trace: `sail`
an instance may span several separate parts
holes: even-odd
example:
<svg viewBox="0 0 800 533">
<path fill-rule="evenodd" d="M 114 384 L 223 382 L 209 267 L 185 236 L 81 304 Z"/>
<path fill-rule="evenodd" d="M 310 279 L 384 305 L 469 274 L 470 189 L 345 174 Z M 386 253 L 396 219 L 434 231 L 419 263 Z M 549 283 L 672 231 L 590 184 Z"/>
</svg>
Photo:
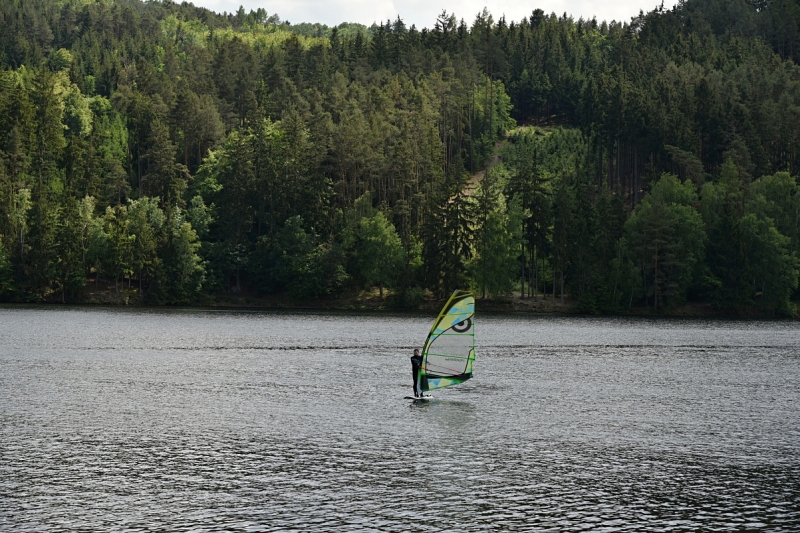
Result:
<svg viewBox="0 0 800 533">
<path fill-rule="evenodd" d="M 474 313 L 474 297 L 470 292 L 457 290 L 450 297 L 434 323 L 423 348 L 423 360 L 420 370 L 420 386 L 423 391 L 429 391 L 461 383 L 472 377 L 472 369 L 475 356 L 474 341 L 475 318 Z"/>
</svg>

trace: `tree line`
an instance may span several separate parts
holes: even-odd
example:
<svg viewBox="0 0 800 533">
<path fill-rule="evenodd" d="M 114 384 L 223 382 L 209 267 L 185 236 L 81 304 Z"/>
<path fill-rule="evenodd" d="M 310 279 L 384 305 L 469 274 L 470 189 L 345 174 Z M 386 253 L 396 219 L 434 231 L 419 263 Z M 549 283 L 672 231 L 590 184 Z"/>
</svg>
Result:
<svg viewBox="0 0 800 533">
<path fill-rule="evenodd" d="M 583 310 L 597 312 L 643 307 L 662 312 L 689 300 L 706 301 L 725 311 L 794 314 L 791 297 L 797 289 L 800 206 L 796 178 L 800 161 L 800 10 L 794 1 L 692 1 L 609 24 L 534 11 L 529 18 L 510 22 L 482 11 L 469 23 L 443 11 L 431 28 L 407 27 L 400 17 L 371 26 L 288 24 L 262 10 L 219 15 L 186 2 L 123 0 L 1 0 L 0 15 L 0 297 L 10 301 L 75 300 L 92 284 L 110 283 L 150 304 L 202 302 L 225 290 L 284 294 L 297 299 L 333 297 L 346 291 L 376 286 L 399 306 L 418 306 L 426 289 L 440 295 L 470 285 L 483 296 L 501 298 L 516 290 L 533 298 L 575 296 Z M 477 185 L 473 178 L 499 149 L 504 163 L 490 167 Z"/>
</svg>

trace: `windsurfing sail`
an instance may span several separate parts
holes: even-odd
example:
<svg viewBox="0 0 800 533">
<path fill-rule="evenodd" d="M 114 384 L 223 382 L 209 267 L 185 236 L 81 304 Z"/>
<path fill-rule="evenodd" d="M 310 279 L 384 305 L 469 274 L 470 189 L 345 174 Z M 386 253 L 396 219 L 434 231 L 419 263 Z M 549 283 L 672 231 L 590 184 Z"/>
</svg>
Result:
<svg viewBox="0 0 800 533">
<path fill-rule="evenodd" d="M 419 382 L 421 390 L 425 392 L 462 383 L 472 377 L 473 363 L 475 356 L 474 333 L 475 328 L 474 305 L 474 296 L 469 292 L 456 290 L 448 300 L 434 323 L 423 348 L 423 361 L 419 371 Z"/>
</svg>

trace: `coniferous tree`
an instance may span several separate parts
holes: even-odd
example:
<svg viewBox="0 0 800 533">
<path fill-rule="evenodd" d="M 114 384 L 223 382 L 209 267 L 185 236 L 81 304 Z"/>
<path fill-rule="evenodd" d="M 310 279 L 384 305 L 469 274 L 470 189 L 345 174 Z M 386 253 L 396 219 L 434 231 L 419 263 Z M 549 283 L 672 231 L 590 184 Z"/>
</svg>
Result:
<svg viewBox="0 0 800 533">
<path fill-rule="evenodd" d="M 508 21 L 484 10 L 469 22 L 445 11 L 427 29 L 407 28 L 400 17 L 368 28 L 358 25 L 287 24 L 262 9 L 221 15 L 186 4 L 130 1 L 56 3 L 31 0 L 0 5 L 0 238 L 4 268 L 13 281 L 2 298 L 74 300 L 86 282 L 114 281 L 122 299 L 136 292 L 152 302 L 186 302 L 206 291 L 284 291 L 296 297 L 320 297 L 373 284 L 395 286 L 398 302 L 424 288 L 439 294 L 470 284 L 495 296 L 518 286 L 523 294 L 576 297 L 581 309 L 597 312 L 647 306 L 667 310 L 685 299 L 706 300 L 727 311 L 792 314 L 797 281 L 795 259 L 800 251 L 796 178 L 800 164 L 800 81 L 797 76 L 799 14 L 794 1 L 735 2 L 729 6 L 695 0 L 610 23 L 535 12 L 521 21 Z M 403 259 L 395 280 L 366 274 L 347 238 L 368 191 L 374 233 L 392 244 L 399 237 Z M 510 176 L 505 188 L 480 200 L 465 185 L 502 157 Z M 687 182 L 700 191 L 699 200 L 668 200 L 663 192 L 688 190 Z M 695 214 L 699 212 L 708 240 L 704 255 L 696 245 Z M 676 174 L 680 187 L 662 176 Z"/>
</svg>

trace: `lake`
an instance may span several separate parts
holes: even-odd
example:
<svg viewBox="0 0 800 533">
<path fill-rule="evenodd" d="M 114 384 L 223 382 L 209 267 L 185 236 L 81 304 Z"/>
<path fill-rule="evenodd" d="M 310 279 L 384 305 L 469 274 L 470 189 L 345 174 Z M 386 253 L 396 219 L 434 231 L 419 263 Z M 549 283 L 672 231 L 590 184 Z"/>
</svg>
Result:
<svg viewBox="0 0 800 533">
<path fill-rule="evenodd" d="M 43 307 L 0 307 L 0 530 L 17 531 L 661 531 L 732 530 L 797 531 L 800 527 L 800 328 L 797 322 L 488 315 L 477 314 L 475 378 L 459 387 L 434 392 L 436 400 L 417 404 L 402 398 L 411 393 L 410 355 L 428 333 L 434 315 Z"/>
</svg>

